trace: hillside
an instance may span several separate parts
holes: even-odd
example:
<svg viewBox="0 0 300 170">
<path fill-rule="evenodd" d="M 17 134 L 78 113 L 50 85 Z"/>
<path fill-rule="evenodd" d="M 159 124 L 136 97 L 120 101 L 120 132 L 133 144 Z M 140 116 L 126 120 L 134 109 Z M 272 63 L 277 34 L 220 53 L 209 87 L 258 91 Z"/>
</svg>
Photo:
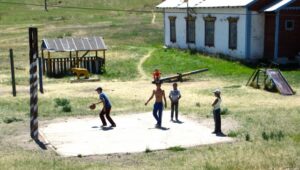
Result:
<svg viewBox="0 0 300 170">
<path fill-rule="evenodd" d="M 139 0 L 87 0 L 83 1 L 61 0 L 48 0 L 48 12 L 44 11 L 43 1 L 39 0 L 27 0 L 23 1 L 15 0 L 8 1 L 0 0 L 0 70 L 0 74 L 2 78 L 1 82 L 5 83 L 9 83 L 9 79 L 4 78 L 9 71 L 7 56 L 10 48 L 14 50 L 15 63 L 17 75 L 17 83 L 22 84 L 27 83 L 27 75 L 23 73 L 28 67 L 28 27 L 33 26 L 38 28 L 39 42 L 43 38 L 56 38 L 74 36 L 72 37 L 89 36 L 103 36 L 109 49 L 107 54 L 108 64 L 108 68 L 115 67 L 120 56 L 128 63 L 132 62 L 131 58 L 138 58 L 148 52 L 148 49 L 139 47 L 151 47 L 161 45 L 163 40 L 162 17 L 161 13 L 153 13 L 151 12 L 160 1 L 158 0 L 153 1 Z M 121 71 L 115 70 L 116 72 L 112 72 L 106 77 L 121 77 Z"/>
</svg>

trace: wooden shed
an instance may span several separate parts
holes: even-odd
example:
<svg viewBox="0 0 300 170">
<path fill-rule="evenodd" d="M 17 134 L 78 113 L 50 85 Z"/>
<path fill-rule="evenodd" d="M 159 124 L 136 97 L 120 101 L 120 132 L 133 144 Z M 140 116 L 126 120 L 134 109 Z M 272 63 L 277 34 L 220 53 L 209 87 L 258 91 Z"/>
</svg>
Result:
<svg viewBox="0 0 300 170">
<path fill-rule="evenodd" d="M 265 21 L 264 25 L 265 29 L 264 42 L 264 55 L 266 59 L 270 60 L 274 60 L 280 63 L 291 63 L 295 61 L 297 56 L 300 55 L 300 8 L 300 0 L 284 0 L 278 1 L 272 0 L 257 0 L 252 4 L 251 9 L 257 11 L 261 11 L 265 13 Z"/>
<path fill-rule="evenodd" d="M 107 48 L 102 37 L 98 37 L 94 36 L 95 37 L 85 37 L 75 38 L 71 37 L 55 39 L 43 39 L 41 47 L 42 52 L 43 69 L 43 73 L 50 77 L 62 77 L 71 74 L 70 68 L 86 68 L 90 73 L 95 74 L 99 74 L 103 72 L 105 65 L 105 53 Z"/>
</svg>

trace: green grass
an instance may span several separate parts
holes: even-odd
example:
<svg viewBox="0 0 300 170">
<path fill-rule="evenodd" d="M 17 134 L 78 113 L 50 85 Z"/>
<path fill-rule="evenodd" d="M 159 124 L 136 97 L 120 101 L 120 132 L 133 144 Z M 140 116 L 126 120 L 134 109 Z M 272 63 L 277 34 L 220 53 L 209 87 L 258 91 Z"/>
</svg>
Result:
<svg viewBox="0 0 300 170">
<path fill-rule="evenodd" d="M 44 12 L 42 6 L 24 6 L 5 4 L 0 3 L 0 73 L 0 169 L 231 169 L 296 169 L 300 167 L 300 125 L 299 95 L 286 97 L 261 91 L 252 91 L 243 86 L 254 70 L 237 62 L 232 62 L 187 51 L 160 48 L 163 42 L 163 29 L 162 14 L 157 14 L 155 23 L 151 25 L 152 13 L 134 13 L 91 10 L 66 9 L 49 7 L 49 12 Z M 113 81 L 137 81 L 139 77 L 136 67 L 140 59 L 151 50 L 155 49 L 151 57 L 144 63 L 143 67 L 149 75 L 156 68 L 160 69 L 164 76 L 208 67 L 208 72 L 191 76 L 195 81 L 210 80 L 222 81 L 225 85 L 222 90 L 224 101 L 221 106 L 227 109 L 226 115 L 222 115 L 222 121 L 225 117 L 237 120 L 239 127 L 228 132 L 228 135 L 236 139 L 235 143 L 194 147 L 186 149 L 178 146 L 165 151 L 152 151 L 146 148 L 144 153 L 67 158 L 63 158 L 54 153 L 51 149 L 44 151 L 37 149 L 35 143 L 29 139 L 29 96 L 18 92 L 16 97 L 3 95 L 2 86 L 7 90 L 10 84 L 10 72 L 8 56 L 8 49 L 13 47 L 15 56 L 16 74 L 17 85 L 28 85 L 28 49 L 27 30 L 30 25 L 39 27 L 39 41 L 44 37 L 51 38 L 55 37 L 97 35 L 104 37 L 109 49 L 107 53 L 106 73 L 99 76 L 101 80 L 100 84 Z M 80 116 L 94 116 L 98 118 L 98 108 L 93 111 L 87 107 L 95 101 L 97 96 L 84 96 L 76 95 L 62 96 L 58 94 L 54 96 L 47 96 L 47 92 L 43 95 L 39 95 L 39 120 L 45 121 L 57 118 Z M 110 8 L 144 10 L 151 10 L 160 0 L 151 1 L 139 0 L 104 0 L 98 1 L 92 0 L 80 1 L 62 0 L 60 4 L 56 1 L 49 0 L 49 4 L 102 8 Z M 210 87 L 190 89 L 186 93 L 192 93 L 200 99 L 191 99 L 190 103 L 181 106 L 180 111 L 184 114 L 201 120 L 207 117 L 212 119 L 210 104 L 201 100 L 211 94 L 214 84 Z M 144 107 L 145 98 L 141 97 L 129 100 L 126 96 L 110 95 L 113 106 L 112 115 L 149 111 L 150 107 Z M 300 71 L 284 71 L 283 73 L 293 88 L 300 89 Z M 45 78 L 43 83 L 60 85 L 69 81 L 70 77 L 58 79 Z M 68 104 L 57 107 L 54 98 L 65 98 Z M 41 0 L 25 0 L 21 2 L 42 4 Z M 64 111 L 61 106 L 72 106 Z M 290 103 L 280 104 L 286 100 L 291 101 Z M 11 0 L 8 2 L 20 2 L 19 0 Z M 262 103 L 255 103 L 256 99 Z M 130 95 L 136 92 L 132 91 Z"/>
<path fill-rule="evenodd" d="M 153 57 L 149 58 L 144 64 L 144 66 L 149 73 L 150 73 L 156 68 L 160 69 L 163 74 L 163 76 L 186 72 L 204 68 L 208 68 L 210 71 L 195 75 L 195 77 L 201 77 L 205 76 L 222 78 L 227 79 L 229 78 L 234 80 L 236 79 L 240 80 L 242 78 L 246 78 L 250 76 L 253 70 L 253 69 L 247 67 L 243 65 L 238 62 L 232 62 L 217 58 L 202 55 L 197 53 L 193 54 L 188 51 L 183 51 L 175 49 L 162 49 L 162 48 L 155 51 L 152 55 Z"/>
</svg>

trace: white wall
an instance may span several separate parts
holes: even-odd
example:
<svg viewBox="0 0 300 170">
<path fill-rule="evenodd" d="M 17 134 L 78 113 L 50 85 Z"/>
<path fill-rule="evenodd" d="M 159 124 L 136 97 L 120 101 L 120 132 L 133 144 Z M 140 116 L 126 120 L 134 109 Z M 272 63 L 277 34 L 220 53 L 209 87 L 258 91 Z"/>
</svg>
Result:
<svg viewBox="0 0 300 170">
<path fill-rule="evenodd" d="M 215 54 L 220 53 L 232 56 L 237 58 L 244 59 L 246 54 L 246 9 L 242 8 L 208 8 L 206 9 L 198 9 L 194 10 L 196 14 L 192 14 L 196 17 L 196 40 L 195 44 L 190 44 L 190 48 L 195 48 L 199 50 L 204 51 Z M 166 22 L 165 29 L 165 45 L 171 47 L 182 48 L 184 49 L 188 47 L 186 41 L 186 24 L 185 20 L 186 14 L 186 9 L 165 9 L 165 18 Z M 263 15 L 256 15 L 252 17 L 252 30 L 251 39 L 253 50 L 251 48 L 251 55 L 257 58 L 262 56 L 263 50 L 264 19 Z M 216 17 L 215 28 L 215 47 L 208 47 L 204 45 L 205 37 L 205 28 L 204 21 L 203 17 L 210 15 Z M 237 49 L 233 50 L 228 48 L 229 44 L 229 24 L 227 18 L 229 17 L 239 17 L 238 24 L 238 30 Z M 177 42 L 175 43 L 170 42 L 170 27 L 169 16 L 176 16 L 176 38 Z"/>
</svg>

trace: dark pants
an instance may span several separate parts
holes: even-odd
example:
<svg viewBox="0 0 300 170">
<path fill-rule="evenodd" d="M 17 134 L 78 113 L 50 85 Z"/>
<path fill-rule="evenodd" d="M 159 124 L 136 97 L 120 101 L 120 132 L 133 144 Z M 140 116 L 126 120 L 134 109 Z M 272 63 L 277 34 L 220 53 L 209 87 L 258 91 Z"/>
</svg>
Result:
<svg viewBox="0 0 300 170">
<path fill-rule="evenodd" d="M 177 102 L 171 102 L 171 118 L 173 121 L 174 114 L 174 110 L 175 112 L 175 119 L 178 120 L 178 107 L 179 103 Z"/>
<path fill-rule="evenodd" d="M 163 103 L 161 102 L 157 103 L 157 101 L 154 105 L 153 110 L 153 115 L 157 122 L 157 125 L 160 126 L 161 126 L 162 116 L 163 107 Z"/>
<path fill-rule="evenodd" d="M 221 114 L 221 109 L 215 109 L 217 110 L 213 110 L 214 120 L 215 124 L 215 128 L 214 132 L 219 133 L 223 132 L 221 130 L 221 116 L 220 112 Z"/>
<path fill-rule="evenodd" d="M 104 112 L 104 109 L 102 109 L 99 115 L 100 118 L 104 127 L 105 126 L 107 125 L 104 115 L 105 115 L 107 120 L 108 120 L 111 125 L 117 125 L 115 123 L 110 116 L 110 114 L 111 108 L 106 108 Z"/>
</svg>

